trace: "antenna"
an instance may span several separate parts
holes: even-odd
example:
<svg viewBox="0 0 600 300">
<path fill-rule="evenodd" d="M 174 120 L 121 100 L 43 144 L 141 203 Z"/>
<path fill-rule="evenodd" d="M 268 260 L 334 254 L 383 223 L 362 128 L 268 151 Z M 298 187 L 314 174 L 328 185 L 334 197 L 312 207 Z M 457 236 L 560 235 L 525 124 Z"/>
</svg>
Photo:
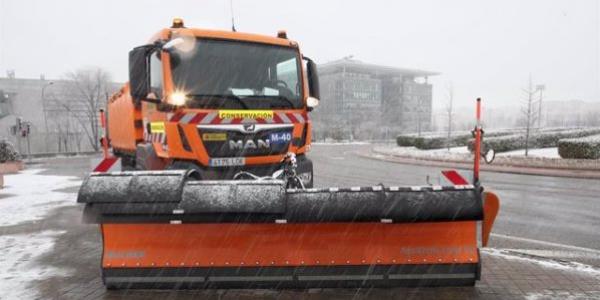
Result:
<svg viewBox="0 0 600 300">
<path fill-rule="evenodd" d="M 234 32 L 236 32 L 234 18 L 233 4 L 233 0 L 230 0 L 230 10 L 231 14 L 232 30 Z"/>
</svg>

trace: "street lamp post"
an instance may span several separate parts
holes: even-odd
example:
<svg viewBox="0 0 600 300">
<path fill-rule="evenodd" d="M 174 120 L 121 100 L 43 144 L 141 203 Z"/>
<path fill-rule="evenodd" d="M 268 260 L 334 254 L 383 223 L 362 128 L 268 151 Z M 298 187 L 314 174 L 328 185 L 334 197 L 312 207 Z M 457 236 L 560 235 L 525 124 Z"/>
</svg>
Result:
<svg viewBox="0 0 600 300">
<path fill-rule="evenodd" d="M 545 85 L 537 85 L 536 88 L 539 92 L 538 114 L 538 129 L 541 129 L 542 119 L 542 106 L 543 92 L 545 89 Z"/>
<path fill-rule="evenodd" d="M 41 92 L 41 99 L 42 103 L 44 120 L 45 130 L 44 138 L 45 142 L 45 148 L 47 154 L 49 152 L 48 137 L 49 131 L 47 119 L 47 111 L 45 97 L 45 89 L 50 86 L 54 84 L 55 83 L 51 81 L 43 85 Z"/>
</svg>

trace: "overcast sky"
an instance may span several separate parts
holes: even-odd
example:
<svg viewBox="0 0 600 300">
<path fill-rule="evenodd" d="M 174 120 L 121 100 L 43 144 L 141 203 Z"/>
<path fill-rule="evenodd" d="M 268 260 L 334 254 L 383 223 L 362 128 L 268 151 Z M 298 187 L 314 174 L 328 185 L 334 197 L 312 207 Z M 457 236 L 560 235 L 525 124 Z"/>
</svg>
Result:
<svg viewBox="0 0 600 300">
<path fill-rule="evenodd" d="M 545 83 L 547 100 L 565 100 L 576 99 L 600 102 L 600 0 L 530 1 L 415 1 L 289 1 L 275 0 L 263 1 L 233 0 L 237 31 L 275 35 L 278 29 L 286 29 L 290 38 L 299 42 L 304 54 L 322 63 L 349 55 L 366 62 L 441 72 L 439 76 L 429 79 L 434 85 L 434 106 L 444 106 L 446 87 L 452 81 L 458 105 L 465 105 L 480 95 L 490 106 L 517 105 L 523 97 L 522 90 L 531 74 L 535 84 Z M 188 27 L 203 27 L 229 30 L 231 26 L 230 1 L 156 1 L 0 0 L 0 76 L 4 77 L 7 70 L 15 70 L 17 77 L 37 78 L 43 73 L 48 78 L 61 78 L 65 72 L 84 66 L 99 66 L 108 70 L 116 81 L 125 81 L 127 77 L 127 52 L 133 47 L 143 43 L 160 28 L 169 26 L 173 17 L 182 17 Z"/>
</svg>

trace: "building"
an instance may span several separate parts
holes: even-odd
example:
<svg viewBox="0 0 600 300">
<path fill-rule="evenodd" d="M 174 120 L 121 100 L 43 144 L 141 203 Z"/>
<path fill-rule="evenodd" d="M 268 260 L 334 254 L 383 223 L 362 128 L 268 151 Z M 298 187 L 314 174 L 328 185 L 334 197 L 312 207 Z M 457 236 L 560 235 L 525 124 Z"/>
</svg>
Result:
<svg viewBox="0 0 600 300">
<path fill-rule="evenodd" d="M 18 151 L 23 154 L 30 152 L 33 154 L 46 153 L 79 152 L 93 151 L 96 144 L 97 128 L 91 124 L 90 118 L 95 116 L 90 114 L 92 109 L 96 111 L 96 107 L 103 108 L 109 95 L 119 89 L 119 84 L 108 83 L 105 88 L 102 84 L 101 92 L 96 95 L 97 100 L 90 102 L 90 97 L 85 95 L 85 88 L 78 88 L 75 81 L 65 80 L 29 79 L 16 78 L 10 75 L 0 79 L 0 139 L 8 140 L 13 143 Z M 15 130 L 20 119 L 23 128 L 29 127 L 29 134 L 25 136 Z"/>
<path fill-rule="evenodd" d="M 321 98 L 320 106 L 316 108 L 312 115 L 315 123 L 315 135 L 316 139 L 329 138 L 357 138 L 362 139 L 391 137 L 400 132 L 415 132 L 428 130 L 431 126 L 432 102 L 432 86 L 428 82 L 428 77 L 439 73 L 425 71 L 384 66 L 365 63 L 354 59 L 346 58 L 318 65 L 320 83 Z"/>
</svg>

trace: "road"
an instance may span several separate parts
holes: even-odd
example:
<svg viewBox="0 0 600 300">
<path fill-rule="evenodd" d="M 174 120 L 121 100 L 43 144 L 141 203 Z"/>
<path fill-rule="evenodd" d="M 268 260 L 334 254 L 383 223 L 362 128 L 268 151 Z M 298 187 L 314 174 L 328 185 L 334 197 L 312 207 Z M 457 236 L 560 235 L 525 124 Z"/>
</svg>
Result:
<svg viewBox="0 0 600 300">
<path fill-rule="evenodd" d="M 0 227 L 0 252 L 17 253 L 20 248 L 1 244 L 2 238 L 23 235 L 34 237 L 41 232 L 49 232 L 55 238 L 51 249 L 34 259 L 28 254 L 18 260 L 31 260 L 32 270 L 12 266 L 5 277 L 0 270 L 0 288 L 10 286 L 12 281 L 21 276 L 24 290 L 9 295 L 27 295 L 31 298 L 80 299 L 194 299 L 198 298 L 221 299 L 291 299 L 406 298 L 417 299 L 468 298 L 503 299 L 553 297 L 558 299 L 573 295 L 580 298 L 600 298 L 600 195 L 600 186 L 598 180 L 573 179 L 493 173 L 483 173 L 481 177 L 485 187 L 496 192 L 501 198 L 501 210 L 494 227 L 489 249 L 483 252 L 483 279 L 476 287 L 454 288 L 378 289 L 358 290 L 346 289 L 283 291 L 224 291 L 220 290 L 198 291 L 106 291 L 100 282 L 99 265 L 101 252 L 100 236 L 96 225 L 81 224 L 81 207 L 74 204 L 77 186 L 59 190 L 67 194 L 71 202 L 51 210 L 40 220 Z M 437 168 L 400 164 L 361 157 L 357 153 L 369 152 L 371 145 L 315 145 L 310 155 L 315 165 L 315 182 L 317 186 L 366 186 L 382 183 L 386 185 L 424 185 L 428 174 L 434 182 L 440 172 Z M 83 177 L 90 171 L 89 157 L 51 159 L 28 167 L 46 170 L 39 174 Z M 33 271 L 53 273 L 38 279 L 27 280 Z M 14 299 L 4 294 L 0 294 L 0 299 Z M 6 197 L 13 195 L 0 195 L 0 202 Z M 505 251 L 500 256 L 493 251 Z M 0 257 L 0 267 L 5 263 Z"/>
<path fill-rule="evenodd" d="M 569 260 L 600 266 L 600 180 L 577 179 L 484 172 L 481 176 L 481 181 L 485 188 L 498 194 L 501 201 L 501 209 L 495 224 L 490 247 L 512 249 L 529 254 L 564 259 L 567 255 Z M 356 153 L 369 151 L 370 145 L 316 145 L 311 156 L 315 165 L 315 183 L 320 186 L 343 186 L 370 185 L 381 183 L 388 185 L 424 185 L 428 175 L 434 183 L 440 175 L 440 168 L 399 164 L 360 157 Z"/>
</svg>

